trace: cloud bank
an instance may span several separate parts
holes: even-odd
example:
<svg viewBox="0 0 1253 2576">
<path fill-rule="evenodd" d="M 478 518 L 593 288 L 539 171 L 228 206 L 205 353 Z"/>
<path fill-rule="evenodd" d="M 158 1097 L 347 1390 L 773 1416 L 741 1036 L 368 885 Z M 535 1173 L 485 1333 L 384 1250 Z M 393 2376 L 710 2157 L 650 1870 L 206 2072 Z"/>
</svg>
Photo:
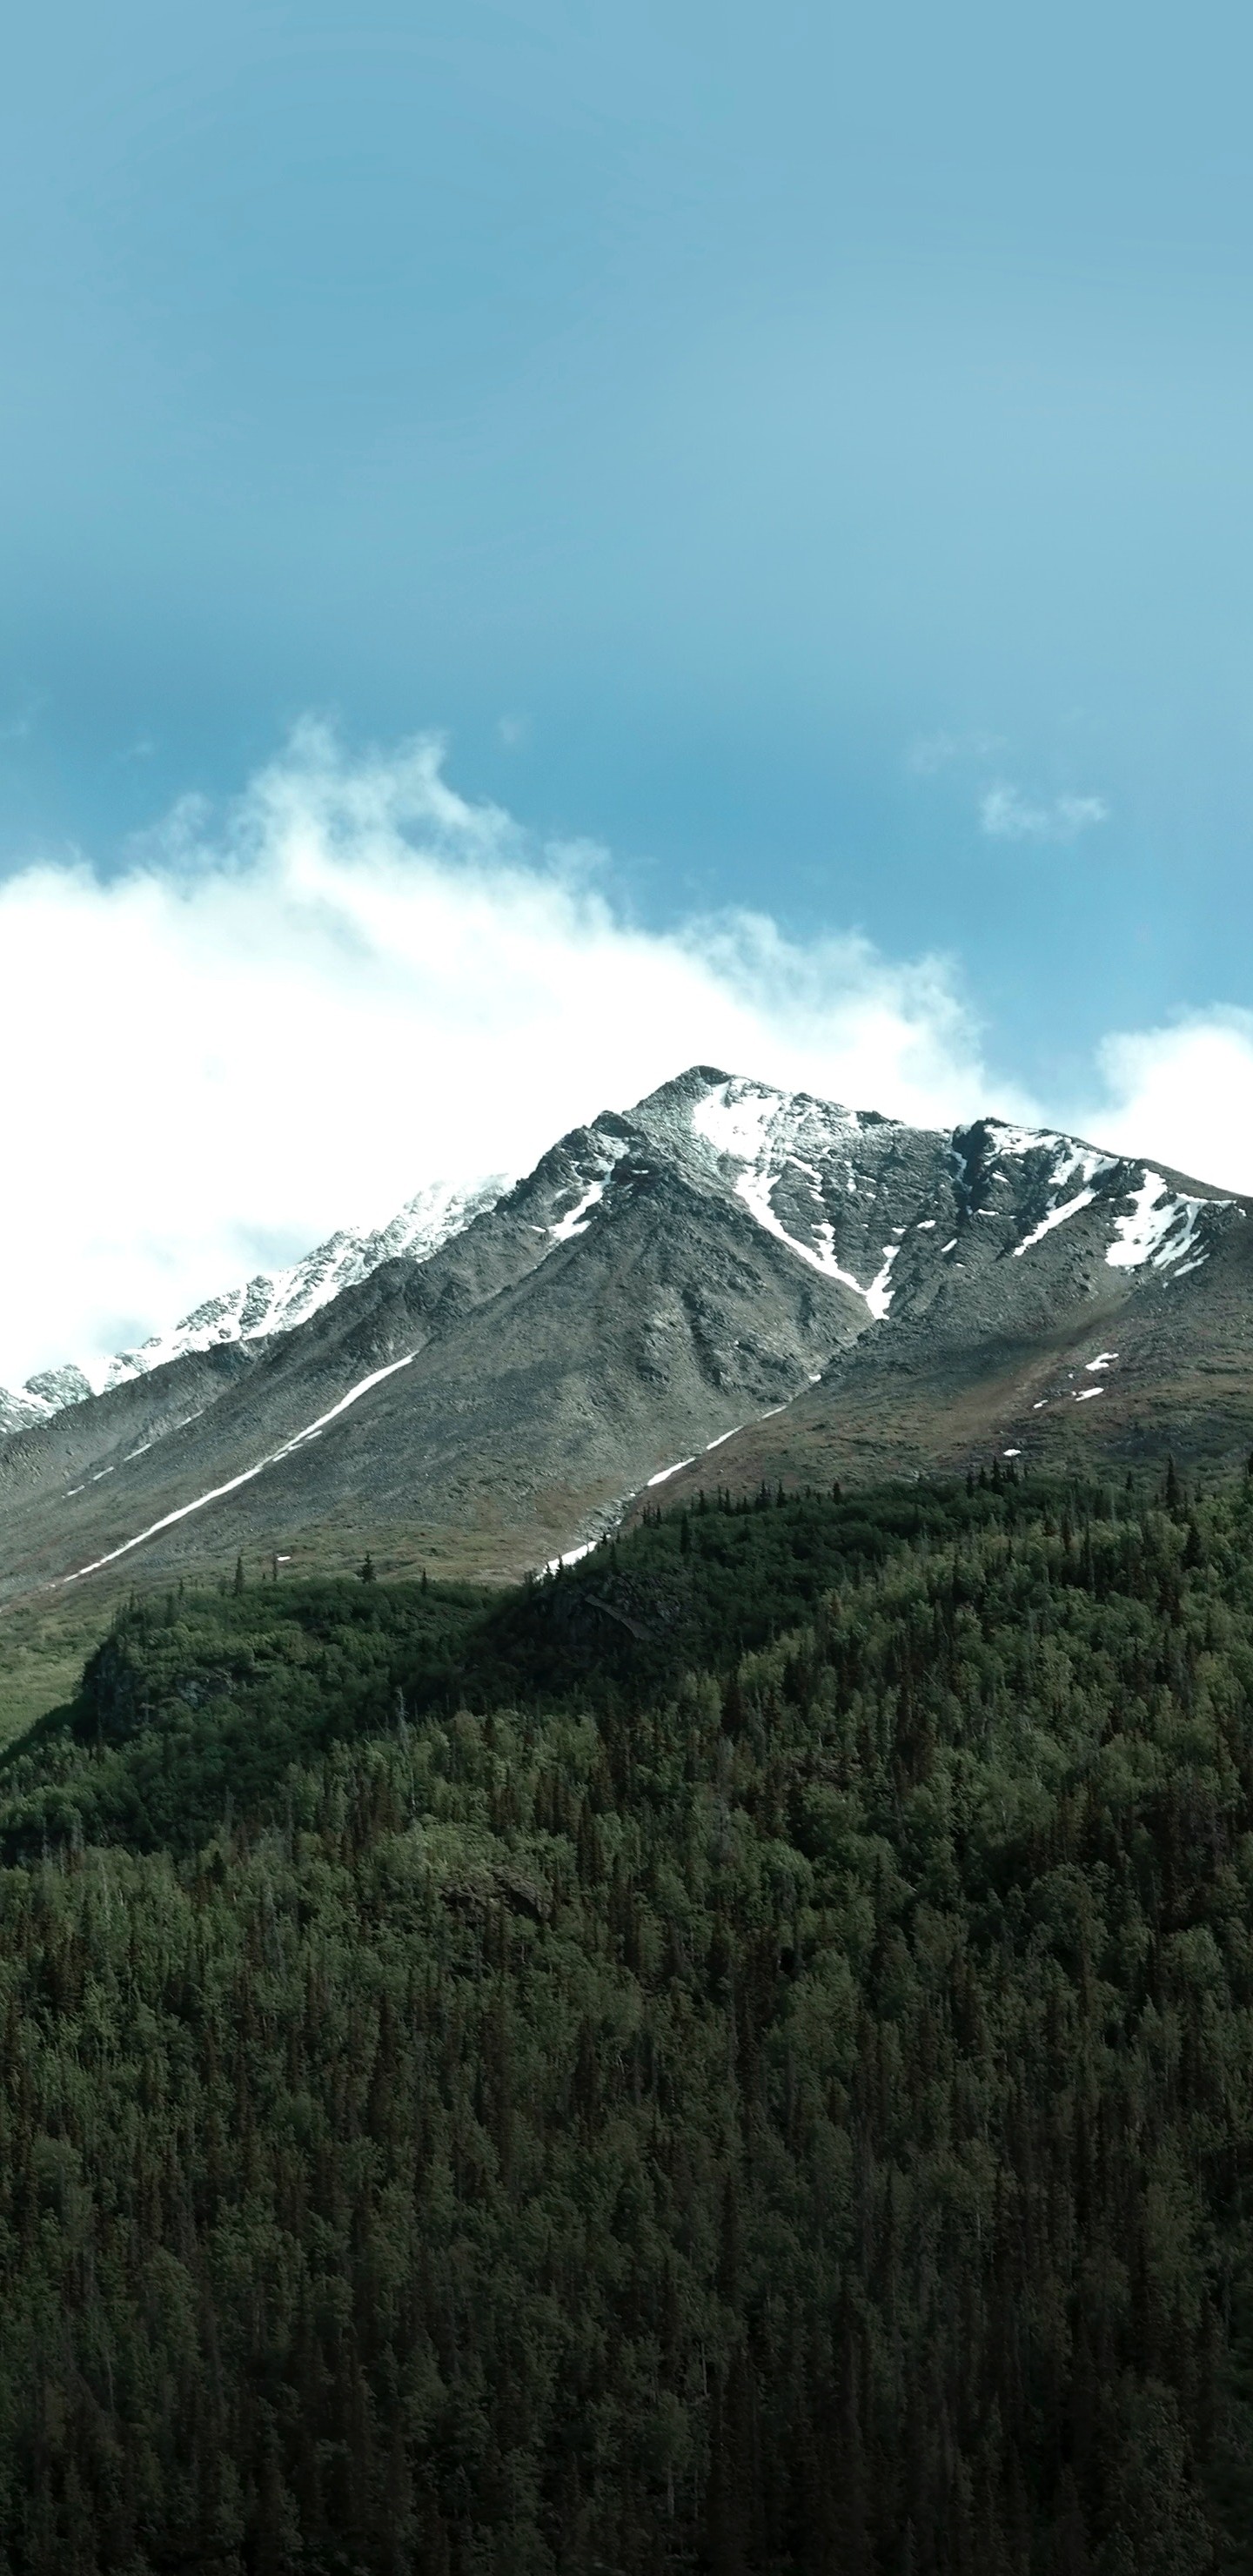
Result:
<svg viewBox="0 0 1253 2576">
<path fill-rule="evenodd" d="M 564 1128 L 634 1099 L 693 1060 L 707 1060 L 933 1123 L 973 1111 L 988 1095 L 976 1035 L 941 961 L 889 962 L 858 936 L 830 937 L 800 950 L 765 916 L 734 912 L 664 935 L 634 926 L 614 900 L 603 854 L 585 846 L 541 847 L 499 808 L 466 801 L 448 783 L 435 741 L 350 761 L 324 730 L 308 724 L 220 822 L 189 801 L 138 849 L 126 874 L 104 882 L 85 864 L 32 866 L 0 886 L 0 1078 L 11 1105 L 4 1159 L 8 1254 L 0 1284 L 0 1384 L 70 1356 L 86 1361 L 135 1340 L 260 1267 L 296 1256 L 342 1223 L 382 1223 L 426 1180 L 528 1166 Z"/>
<path fill-rule="evenodd" d="M 1062 1124 L 1253 1190 L 1253 1019 L 1234 1013 L 1108 1040 L 1088 1101 L 1040 1104 L 988 1077 L 977 1030 L 944 960 L 889 960 L 856 934 L 796 945 L 764 914 L 728 913 L 661 934 L 633 924 L 615 898 L 605 855 L 585 845 L 541 846 L 499 808 L 464 800 L 448 782 L 437 742 L 349 760 L 326 731 L 308 724 L 220 820 L 187 802 L 106 882 L 84 863 L 32 866 L 0 885 L 0 1078 L 9 1107 L 5 1157 L 6 1259 L 0 1279 L 0 1383 L 72 1356 L 88 1362 L 170 1323 L 204 1297 L 305 1250 L 342 1224 L 380 1224 L 426 1181 L 528 1167 L 563 1129 L 632 1100 L 697 1059 L 932 1125 L 986 1111 Z"/>
<path fill-rule="evenodd" d="M 1098 1051 L 1099 1087 L 1069 1122 L 1110 1148 L 1157 1161 L 1231 1191 L 1253 1195 L 1253 1012 L 1219 1006 L 1156 1030 L 1110 1034 Z"/>
</svg>

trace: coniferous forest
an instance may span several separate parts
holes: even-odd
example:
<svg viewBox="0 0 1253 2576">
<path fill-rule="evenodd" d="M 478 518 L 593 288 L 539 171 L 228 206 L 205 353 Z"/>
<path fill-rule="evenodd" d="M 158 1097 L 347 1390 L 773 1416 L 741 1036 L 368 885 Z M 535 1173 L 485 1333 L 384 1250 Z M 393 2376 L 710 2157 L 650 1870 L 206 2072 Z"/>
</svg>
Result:
<svg viewBox="0 0 1253 2576">
<path fill-rule="evenodd" d="M 999 1475 L 956 1486 L 725 1502 L 651 1519 L 569 1570 L 505 1596 L 413 1582 L 226 1583 L 134 1599 L 91 1659 L 78 1696 L 0 1762 L 0 2568 L 6 2576 L 245 2576 L 1230 2576 L 1253 2569 L 1253 1490 L 1047 1483 Z"/>
</svg>

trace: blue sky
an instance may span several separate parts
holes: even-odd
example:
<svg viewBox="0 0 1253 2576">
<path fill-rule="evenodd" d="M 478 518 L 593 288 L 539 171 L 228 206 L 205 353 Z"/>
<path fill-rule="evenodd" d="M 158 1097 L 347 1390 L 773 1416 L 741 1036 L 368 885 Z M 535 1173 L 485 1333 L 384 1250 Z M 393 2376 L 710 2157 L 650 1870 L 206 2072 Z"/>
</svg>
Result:
<svg viewBox="0 0 1253 2576">
<path fill-rule="evenodd" d="M 158 5 L 49 0 L 10 29 L 0 122 L 5 570 L 0 593 L 0 870 L 78 851 L 105 880 L 134 866 L 134 839 L 190 795 L 225 811 L 309 712 L 332 718 L 351 751 L 439 729 L 459 792 L 506 807 L 541 844 L 582 836 L 604 846 L 621 916 L 660 934 L 729 905 L 766 910 L 791 942 L 857 930 L 888 958 L 946 954 L 993 1085 L 1060 1109 L 1082 1093 L 1103 1038 L 1251 1005 L 1250 761 L 1253 751 L 1250 22 L 1233 7 L 866 8 L 644 0 L 617 12 L 561 0 Z"/>
</svg>

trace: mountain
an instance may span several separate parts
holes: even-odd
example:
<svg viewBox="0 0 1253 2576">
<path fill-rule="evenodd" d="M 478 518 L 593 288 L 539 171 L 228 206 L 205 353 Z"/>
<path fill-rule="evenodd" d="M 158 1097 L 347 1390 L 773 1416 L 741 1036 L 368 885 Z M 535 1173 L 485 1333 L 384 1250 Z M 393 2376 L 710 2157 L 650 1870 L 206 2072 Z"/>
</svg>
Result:
<svg viewBox="0 0 1253 2576">
<path fill-rule="evenodd" d="M 187 1355 L 231 1341 L 256 1340 L 293 1329 L 342 1292 L 392 1258 L 425 1259 L 508 1189 L 508 1178 L 498 1175 L 464 1189 L 448 1182 L 432 1183 L 416 1194 L 386 1227 L 370 1233 L 341 1229 L 293 1266 L 253 1275 L 246 1283 L 203 1302 L 169 1330 L 90 1368 L 71 1361 L 32 1375 L 18 1390 L 0 1389 L 0 1434 L 29 1427 L 63 1409 Z"/>
<path fill-rule="evenodd" d="M 1253 1238 L 1247 1200 L 1070 1137 L 985 1119 L 951 1132 L 925 1130 L 695 1066 L 633 1107 L 570 1132 L 515 1186 L 443 1216 L 348 1282 L 330 1264 L 306 1300 L 271 1301 L 254 1327 L 246 1300 L 214 1325 L 190 1319 L 178 1350 L 0 1440 L 0 1567 L 7 1596 L 89 1572 L 229 1567 L 237 1554 L 335 1567 L 371 1548 L 395 1564 L 502 1577 L 582 1547 L 660 1485 L 676 1498 L 701 1483 L 818 1482 L 959 1465 L 997 1450 L 1031 1459 L 1092 1452 L 1235 1458 L 1253 1435 Z"/>
<path fill-rule="evenodd" d="M 995 1456 L 1054 1464 L 1104 1457 L 1127 1467 L 1168 1454 L 1220 1468 L 1244 1460 L 1253 1436 L 1253 1203 L 1168 1168 L 1105 1153 L 1075 1138 L 985 1118 L 940 1139 L 932 1202 L 891 1223 L 890 1307 L 882 1323 L 833 1356 L 820 1381 L 779 1415 L 750 1424 L 718 1454 L 718 1479 L 733 1490 L 944 1472 Z M 775 1212 L 799 1167 L 790 1139 L 795 1104 L 781 1102 L 770 1118 L 780 1144 L 772 1158 Z M 666 1488 L 669 1500 L 689 1498 L 704 1480 L 699 1461 L 685 1463 Z M 913 1130 L 883 1140 L 883 1176 L 904 1169 Z M 749 1196 L 760 1184 L 748 1165 L 738 1187 Z"/>
</svg>

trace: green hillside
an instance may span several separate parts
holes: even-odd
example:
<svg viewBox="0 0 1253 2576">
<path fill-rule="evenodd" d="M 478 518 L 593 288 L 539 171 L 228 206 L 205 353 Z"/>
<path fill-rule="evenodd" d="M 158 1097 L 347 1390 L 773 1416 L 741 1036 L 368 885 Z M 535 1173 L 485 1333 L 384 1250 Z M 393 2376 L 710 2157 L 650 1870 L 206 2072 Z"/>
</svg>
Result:
<svg viewBox="0 0 1253 2576">
<path fill-rule="evenodd" d="M 559 1577 L 512 1593 L 354 1581 L 164 1595 L 123 1609 L 72 1705 L 0 1759 L 0 2568 L 9 2576 L 214 2569 L 224 2576 L 680 2576 L 1199 2576 L 1253 2568 L 1253 1500 L 1010 1481 L 699 1509 L 654 1520 Z"/>
</svg>

